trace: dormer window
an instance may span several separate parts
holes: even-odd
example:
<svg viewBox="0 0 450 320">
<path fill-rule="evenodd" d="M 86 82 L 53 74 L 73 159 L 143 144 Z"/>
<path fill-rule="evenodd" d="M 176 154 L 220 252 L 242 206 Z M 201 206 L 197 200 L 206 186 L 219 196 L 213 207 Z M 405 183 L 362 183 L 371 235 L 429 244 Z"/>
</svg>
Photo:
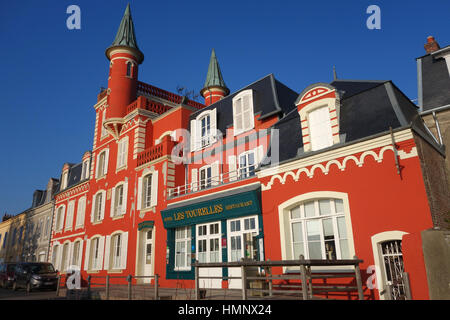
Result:
<svg viewBox="0 0 450 320">
<path fill-rule="evenodd" d="M 254 121 L 253 98 L 253 94 L 252 90 L 245 90 L 233 98 L 233 114 L 234 136 L 254 128 Z"/>
<path fill-rule="evenodd" d="M 62 176 L 61 186 L 61 190 L 63 190 L 67 187 L 68 181 L 68 172 L 64 172 Z"/>
<path fill-rule="evenodd" d="M 216 109 L 211 110 L 207 110 L 198 115 L 195 120 L 191 120 L 191 151 L 199 150 L 208 146 L 212 144 L 216 141 L 217 137 L 217 131 L 216 129 L 217 125 L 216 120 L 217 116 L 216 113 Z"/>
<path fill-rule="evenodd" d="M 89 164 L 90 160 L 89 159 L 85 159 L 87 160 L 83 161 L 82 169 L 82 173 L 81 178 L 82 180 L 90 178 L 89 177 Z"/>
<path fill-rule="evenodd" d="M 311 150 L 313 151 L 322 149 L 330 146 L 333 144 L 333 140 L 331 127 L 330 114 L 328 106 L 324 106 L 313 110 L 308 113 L 308 122 L 310 134 Z"/>
<path fill-rule="evenodd" d="M 338 94 L 333 86 L 323 83 L 319 83 L 308 87 L 301 93 L 295 103 L 300 119 L 302 132 L 303 148 L 305 152 L 320 150 L 331 146 L 340 142 L 340 131 L 339 120 L 340 100 Z"/>
</svg>

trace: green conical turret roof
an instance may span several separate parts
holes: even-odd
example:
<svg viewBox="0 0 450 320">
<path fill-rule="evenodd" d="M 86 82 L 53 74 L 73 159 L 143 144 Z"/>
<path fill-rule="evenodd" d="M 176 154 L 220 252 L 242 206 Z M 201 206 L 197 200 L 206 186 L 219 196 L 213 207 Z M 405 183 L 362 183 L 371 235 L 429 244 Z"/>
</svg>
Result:
<svg viewBox="0 0 450 320">
<path fill-rule="evenodd" d="M 221 72 L 214 49 L 212 49 L 212 51 L 206 79 L 203 89 L 200 91 L 202 92 L 206 89 L 213 87 L 219 87 L 225 90 L 226 91 L 226 95 L 229 94 L 229 90 L 226 85 L 223 79 Z"/>
<path fill-rule="evenodd" d="M 114 48 L 119 47 L 125 47 L 133 49 L 135 52 L 139 61 L 142 62 L 144 56 L 138 47 L 135 34 L 134 26 L 132 18 L 130 8 L 129 3 L 126 8 L 114 41 L 110 47 L 106 50 L 106 54 L 109 59 L 109 51 Z"/>
</svg>

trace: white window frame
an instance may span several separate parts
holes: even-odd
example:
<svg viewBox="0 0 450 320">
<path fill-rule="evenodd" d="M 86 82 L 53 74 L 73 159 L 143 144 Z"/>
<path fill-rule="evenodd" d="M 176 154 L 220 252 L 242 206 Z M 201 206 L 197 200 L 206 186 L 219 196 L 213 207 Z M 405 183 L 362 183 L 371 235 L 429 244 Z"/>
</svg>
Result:
<svg viewBox="0 0 450 320">
<path fill-rule="evenodd" d="M 196 225 L 195 229 L 196 231 L 196 238 L 197 258 L 199 262 L 207 263 L 212 262 L 222 262 L 222 256 L 221 251 L 222 253 L 221 238 L 221 222 L 219 221 L 209 223 Z M 211 240 L 218 240 L 218 260 L 211 261 Z M 200 254 L 200 241 L 206 241 L 206 249 L 205 253 L 207 257 L 202 261 Z M 211 233 L 211 226 L 218 225 L 218 233 Z M 205 233 L 199 231 L 203 230 L 201 229 L 205 229 Z"/>
<path fill-rule="evenodd" d="M 311 110 L 307 112 L 308 125 L 310 136 L 311 151 L 315 151 L 329 147 L 333 145 L 333 135 L 331 125 L 331 121 L 329 109 L 329 105 L 322 105 Z M 320 112 L 324 112 L 326 116 L 325 122 L 316 125 L 312 123 L 311 116 L 316 114 Z M 327 140 L 326 142 L 322 142 L 323 138 Z"/>
<path fill-rule="evenodd" d="M 282 260 L 289 260 L 298 259 L 298 257 L 293 258 L 292 231 L 290 221 L 290 211 L 292 209 L 300 204 L 317 199 L 341 199 L 343 202 L 343 207 L 345 219 L 346 239 L 347 239 L 349 256 L 352 257 L 355 255 L 354 240 L 353 235 L 351 215 L 348 197 L 349 196 L 345 193 L 330 191 L 318 191 L 299 195 L 287 200 L 279 205 L 278 208 L 280 232 L 281 254 Z M 342 267 L 338 266 L 339 267 L 326 267 L 325 270 L 349 270 L 346 266 Z M 283 267 L 283 271 L 292 270 L 296 270 L 289 267 Z M 312 270 L 321 270 L 325 267 L 313 267 Z M 305 254 L 305 258 L 309 255 Z"/>
<path fill-rule="evenodd" d="M 73 226 L 74 215 L 75 211 L 75 202 L 76 201 L 72 200 L 68 202 L 67 214 L 65 224 L 65 228 L 63 228 L 67 231 L 68 230 L 72 230 Z"/>
<path fill-rule="evenodd" d="M 109 149 L 107 148 L 103 150 L 97 155 L 96 168 L 96 177 L 97 179 L 102 178 L 105 176 L 106 176 L 108 170 L 109 156 Z M 103 158 L 103 164 L 101 161 L 102 155 L 104 155 Z"/>
<path fill-rule="evenodd" d="M 56 210 L 55 229 L 56 232 L 60 232 L 63 230 L 65 217 L 65 211 L 66 207 L 63 203 L 63 205 L 60 205 Z"/>
<path fill-rule="evenodd" d="M 82 167 L 82 171 L 81 180 L 89 179 L 89 169 L 90 159 L 87 159 L 83 161 Z"/>
<path fill-rule="evenodd" d="M 106 191 L 104 190 L 100 190 L 95 194 L 94 195 L 92 200 L 91 217 L 91 222 L 93 223 L 97 223 L 103 221 L 104 217 L 104 213 L 106 200 Z M 98 196 L 101 195 L 101 202 L 100 207 L 98 204 L 97 206 Z"/>
<path fill-rule="evenodd" d="M 122 169 L 127 167 L 128 151 L 128 140 L 129 142 L 128 136 L 127 136 L 118 141 L 117 146 L 117 159 L 116 170 Z"/>
<path fill-rule="evenodd" d="M 187 226 L 183 227 L 175 228 L 175 240 L 174 255 L 175 253 L 174 260 L 174 271 L 182 271 L 191 270 L 191 253 L 192 237 L 191 233 L 192 231 L 191 226 Z M 184 264 L 177 267 L 177 262 L 182 255 L 184 259 Z M 177 252 L 178 243 L 183 246 L 184 252 Z M 178 238 L 177 239 L 178 231 L 183 230 L 183 236 Z"/>
<path fill-rule="evenodd" d="M 212 165 L 206 165 L 202 167 L 201 167 L 198 172 L 198 180 L 199 190 L 203 190 L 206 189 L 211 188 L 212 185 L 213 171 Z M 201 178 L 202 174 L 202 172 L 205 172 L 205 178 L 203 179 Z M 208 169 L 210 174 L 207 178 Z"/>
<path fill-rule="evenodd" d="M 144 170 L 142 176 L 138 178 L 138 193 L 137 206 L 138 210 L 147 210 L 156 207 L 158 202 L 158 170 Z M 148 193 L 147 188 L 144 184 L 146 179 L 144 179 L 150 175 L 151 175 L 151 181 L 150 200 L 146 199 L 147 193 Z"/>
<path fill-rule="evenodd" d="M 214 144 L 217 140 L 217 112 L 216 108 L 211 110 L 206 110 L 199 114 L 195 119 L 191 120 L 191 133 L 190 131 L 191 139 L 191 151 L 195 151 L 203 149 Z M 202 135 L 202 120 L 208 118 L 209 118 L 209 129 L 205 135 Z"/>
<path fill-rule="evenodd" d="M 122 216 L 126 213 L 127 207 L 127 202 L 128 194 L 127 196 L 128 188 L 128 182 L 126 181 L 120 181 L 116 186 L 112 188 L 111 197 L 111 208 L 110 217 L 114 218 Z M 119 198 L 117 197 L 117 193 L 119 189 L 120 187 L 122 190 L 121 200 L 123 200 L 119 208 L 118 204 Z"/>
<path fill-rule="evenodd" d="M 86 209 L 86 196 L 83 196 L 78 199 L 77 208 L 77 213 L 75 225 L 75 229 L 79 228 L 84 226 L 85 215 Z"/>
<path fill-rule="evenodd" d="M 234 136 L 241 134 L 254 128 L 254 107 L 253 90 L 249 89 L 243 91 L 238 94 L 232 99 L 233 109 L 233 120 Z M 248 98 L 248 109 L 244 111 L 244 100 Z M 249 121 L 247 126 L 245 125 L 245 121 L 246 113 Z M 242 109 L 240 113 L 237 111 L 239 103 Z M 241 122 L 241 126 L 239 129 L 238 124 L 239 119 Z"/>
<path fill-rule="evenodd" d="M 62 178 L 61 189 L 59 190 L 65 190 L 63 189 L 67 188 L 68 182 L 68 170 L 64 172 L 63 171 Z"/>
<path fill-rule="evenodd" d="M 252 177 L 256 175 L 255 171 L 257 166 L 257 154 L 254 150 L 250 150 L 242 153 L 238 156 L 237 160 L 238 172 L 238 179 L 242 179 Z M 249 166 L 249 155 L 253 155 L 253 164 Z M 241 166 L 241 157 L 245 157 L 245 161 L 246 165 L 245 166 Z M 250 167 L 253 167 L 252 171 L 250 171 Z"/>
</svg>

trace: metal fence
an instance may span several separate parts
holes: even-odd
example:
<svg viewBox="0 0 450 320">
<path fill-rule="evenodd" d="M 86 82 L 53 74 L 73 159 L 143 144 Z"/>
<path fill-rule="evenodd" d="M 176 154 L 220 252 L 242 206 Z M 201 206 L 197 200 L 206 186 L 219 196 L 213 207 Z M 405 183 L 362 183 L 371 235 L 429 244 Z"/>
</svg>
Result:
<svg viewBox="0 0 450 320">
<path fill-rule="evenodd" d="M 132 276 L 134 275 L 123 276 L 105 275 L 107 276 L 91 275 L 87 276 L 87 284 L 79 289 L 68 290 L 66 283 L 69 275 L 63 274 L 58 277 L 58 284 L 56 292 L 56 296 L 58 297 L 62 289 L 65 289 L 67 298 L 76 299 L 102 299 L 106 300 L 115 299 L 126 299 L 131 300 L 136 299 L 140 300 L 145 299 L 160 300 L 159 285 L 159 275 L 149 276 Z M 137 283 L 145 279 L 147 279 L 149 283 Z"/>
<path fill-rule="evenodd" d="M 205 299 L 206 288 L 200 288 L 200 279 L 220 279 L 225 280 L 236 279 L 240 279 L 241 283 L 241 295 L 243 301 L 249 299 L 249 290 L 259 296 L 267 296 L 268 299 L 284 299 L 287 295 L 306 300 L 315 299 L 323 295 L 327 296 L 333 293 L 356 293 L 359 300 L 364 300 L 361 275 L 359 264 L 364 262 L 355 256 L 354 259 L 342 260 L 306 260 L 301 255 L 299 260 L 263 261 L 252 261 L 243 259 L 238 262 L 202 263 L 195 262 L 191 265 L 195 268 L 195 299 Z M 241 268 L 241 277 L 200 276 L 200 268 L 220 268 Z M 326 271 L 328 272 L 311 272 L 311 267 L 336 267 L 349 266 L 353 268 L 353 272 Z M 337 285 L 326 283 L 326 279 L 353 278 L 349 285 Z M 292 268 L 298 268 L 299 274 L 290 272 L 286 273 L 272 274 L 272 267 L 289 267 L 292 272 Z M 258 274 L 254 275 L 255 268 L 264 270 Z M 318 283 L 318 279 L 324 280 L 323 283 Z"/>
</svg>

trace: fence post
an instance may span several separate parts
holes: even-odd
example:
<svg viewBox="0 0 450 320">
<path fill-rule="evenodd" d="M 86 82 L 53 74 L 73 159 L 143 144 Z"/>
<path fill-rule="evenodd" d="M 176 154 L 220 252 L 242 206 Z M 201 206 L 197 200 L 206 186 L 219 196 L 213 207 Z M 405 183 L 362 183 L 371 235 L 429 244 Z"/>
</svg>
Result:
<svg viewBox="0 0 450 320">
<path fill-rule="evenodd" d="M 60 296 L 59 295 L 60 285 L 61 278 L 61 275 L 58 275 L 57 285 L 56 292 L 56 297 Z"/>
<path fill-rule="evenodd" d="M 241 263 L 242 263 L 241 267 L 242 285 L 242 300 L 247 300 L 247 280 L 246 269 L 244 263 L 244 259 L 241 259 Z"/>
<path fill-rule="evenodd" d="M 358 295 L 358 299 L 360 300 L 364 300 L 364 296 L 362 286 L 362 282 L 360 270 L 359 263 L 358 261 L 355 265 L 355 277 L 357 285 Z M 355 255 L 354 258 L 356 260 L 359 258 Z"/>
<path fill-rule="evenodd" d="M 303 300 L 308 300 L 308 287 L 307 283 L 306 270 L 305 265 L 301 263 L 300 265 L 301 281 L 302 282 L 301 287 Z M 300 255 L 300 260 L 302 261 L 304 260 L 304 256 L 302 255 Z"/>
<path fill-rule="evenodd" d="M 91 295 L 91 275 L 88 275 L 87 282 L 88 280 L 87 294 L 87 298 L 90 299 Z"/>
<path fill-rule="evenodd" d="M 108 275 L 106 275 L 106 291 L 105 295 L 106 295 L 105 299 L 108 300 L 109 300 L 110 289 L 109 284 L 110 286 L 110 276 Z"/>
<path fill-rule="evenodd" d="M 273 287 L 272 271 L 272 267 L 270 266 L 268 267 L 269 283 L 269 296 L 272 297 L 273 295 L 273 291 L 272 293 Z M 270 259 L 267 260 L 270 261 Z"/>
<path fill-rule="evenodd" d="M 159 280 L 158 282 L 159 275 L 157 273 L 155 276 L 155 296 L 154 300 L 159 300 L 159 295 L 158 291 L 159 283 L 158 284 Z"/>
<path fill-rule="evenodd" d="M 128 299 L 131 300 L 132 298 L 132 276 L 130 275 L 127 276 L 128 286 Z"/>
<path fill-rule="evenodd" d="M 198 262 L 196 259 L 195 264 L 195 299 L 198 300 L 199 300 L 199 271 Z"/>
</svg>

